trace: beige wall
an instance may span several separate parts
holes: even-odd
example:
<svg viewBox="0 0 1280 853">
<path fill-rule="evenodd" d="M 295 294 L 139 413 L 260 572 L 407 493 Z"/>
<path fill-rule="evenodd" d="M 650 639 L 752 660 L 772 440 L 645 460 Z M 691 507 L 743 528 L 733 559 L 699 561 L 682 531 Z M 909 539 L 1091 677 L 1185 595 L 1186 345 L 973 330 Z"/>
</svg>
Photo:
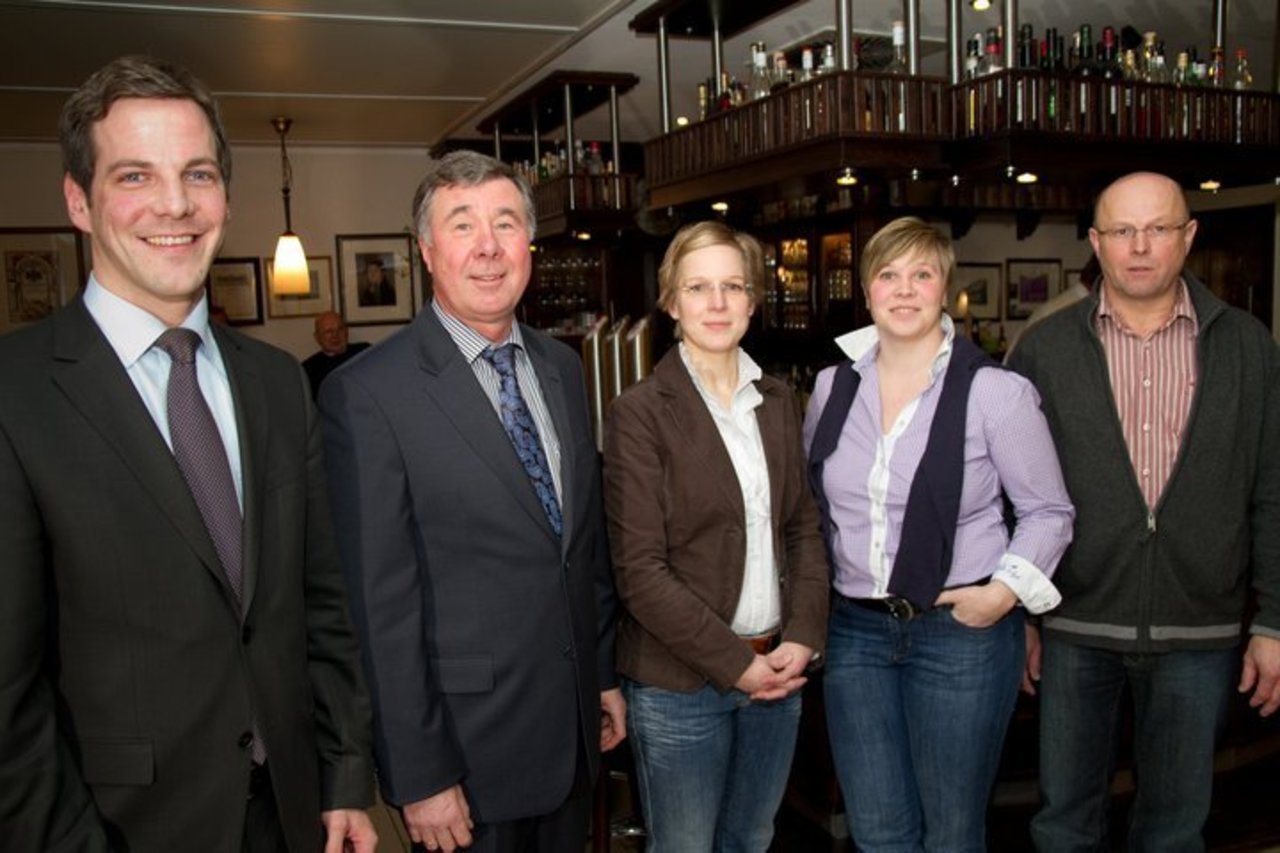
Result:
<svg viewBox="0 0 1280 853">
<path fill-rule="evenodd" d="M 293 229 L 302 237 L 308 256 L 330 256 L 336 266 L 335 234 L 404 232 L 409 226 L 412 195 L 429 159 L 426 149 L 316 148 L 290 146 L 290 157 L 293 167 Z M 231 191 L 232 218 L 221 254 L 225 256 L 255 256 L 265 260 L 274 253 L 275 239 L 283 228 L 279 147 L 244 146 L 233 148 L 234 170 Z M 0 145 L 0 227 L 69 226 L 62 199 L 60 155 L 55 145 Z M 302 359 L 316 350 L 311 319 L 265 319 L 264 325 L 241 327 L 248 334 L 267 340 Z M 351 339 L 376 342 L 395 331 L 399 326 L 353 327 Z"/>
</svg>

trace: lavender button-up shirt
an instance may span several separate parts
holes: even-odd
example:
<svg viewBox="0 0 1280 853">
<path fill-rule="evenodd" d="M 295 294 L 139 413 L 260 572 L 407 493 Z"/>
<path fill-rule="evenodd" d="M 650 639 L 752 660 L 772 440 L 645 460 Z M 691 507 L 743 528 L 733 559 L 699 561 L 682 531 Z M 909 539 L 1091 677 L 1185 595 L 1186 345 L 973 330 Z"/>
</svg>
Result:
<svg viewBox="0 0 1280 853">
<path fill-rule="evenodd" d="M 1029 381 L 1009 371 L 993 368 L 979 370 L 973 379 L 967 411 L 963 489 L 956 532 L 953 563 L 945 586 L 962 586 L 990 578 L 1005 583 L 1032 614 L 1056 607 L 1061 597 L 1049 579 L 1071 539 L 1074 512 L 1065 487 L 1049 428 L 1040 410 L 1038 395 Z M 831 509 L 835 590 L 851 598 L 885 597 L 898 548 L 910 487 L 923 454 L 951 355 L 954 330 L 949 318 L 943 316 L 944 341 L 930 369 L 930 383 L 903 411 L 887 433 L 881 431 L 880 391 L 876 363 L 879 337 L 874 327 L 863 328 L 836 340 L 860 375 L 860 386 L 836 449 L 824 465 L 824 485 Z M 832 387 L 834 367 L 819 374 L 803 426 L 808 448 Z M 1017 522 L 1011 539 L 1003 522 L 1001 488 L 1014 506 Z"/>
</svg>

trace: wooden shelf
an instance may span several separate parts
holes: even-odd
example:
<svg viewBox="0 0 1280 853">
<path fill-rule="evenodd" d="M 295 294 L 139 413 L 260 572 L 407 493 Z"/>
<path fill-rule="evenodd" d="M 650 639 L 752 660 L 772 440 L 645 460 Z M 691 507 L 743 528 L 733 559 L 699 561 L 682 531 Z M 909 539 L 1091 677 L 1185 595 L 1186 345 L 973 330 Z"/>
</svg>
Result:
<svg viewBox="0 0 1280 853">
<path fill-rule="evenodd" d="M 578 118 L 609 102 L 611 87 L 615 87 L 619 96 L 633 88 L 640 80 L 636 75 L 628 73 L 592 72 L 561 70 L 552 72 L 514 98 L 498 111 L 482 121 L 477 128 L 483 134 L 492 135 L 496 125 L 504 136 L 531 136 L 534 110 L 538 116 L 538 135 L 545 135 L 565 125 L 565 86 L 570 87 L 573 116 Z"/>
<path fill-rule="evenodd" d="M 642 11 L 629 24 L 630 29 L 638 33 L 652 35 L 657 33 L 660 19 L 665 18 L 667 36 L 698 39 L 710 39 L 714 31 L 717 14 L 721 39 L 727 39 L 796 4 L 800 0 L 733 0 L 729 3 L 718 0 L 660 0 Z"/>
</svg>

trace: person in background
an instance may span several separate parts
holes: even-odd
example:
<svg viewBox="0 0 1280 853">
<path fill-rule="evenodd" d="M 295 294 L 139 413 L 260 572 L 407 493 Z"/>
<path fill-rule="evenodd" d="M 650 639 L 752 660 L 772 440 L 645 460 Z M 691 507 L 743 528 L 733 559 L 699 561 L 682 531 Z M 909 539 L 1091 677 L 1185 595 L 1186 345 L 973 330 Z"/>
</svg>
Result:
<svg viewBox="0 0 1280 853">
<path fill-rule="evenodd" d="M 365 810 L 373 801 L 369 703 L 331 526 L 318 425 L 298 362 L 281 351 L 210 321 L 204 282 L 226 232 L 231 159 L 216 103 L 205 86 L 180 67 L 149 57 L 124 57 L 97 70 L 65 103 L 60 128 L 70 221 L 91 237 L 92 272 L 81 296 L 46 320 L 0 338 L 0 768 L 0 847 L 14 851 L 339 851 L 374 852 L 377 838 Z"/>
<path fill-rule="evenodd" d="M 862 254 L 861 281 L 874 324 L 837 339 L 848 360 L 819 374 L 804 425 L 810 469 L 833 565 L 834 588 L 824 683 L 832 751 L 854 840 L 861 851 L 925 850 L 952 853 L 985 850 L 985 812 L 1024 666 L 1024 611 L 1043 613 L 1061 600 L 1050 578 L 1070 539 L 1073 513 L 1036 392 L 1028 381 L 1002 368 L 956 331 L 942 309 L 955 256 L 949 240 L 920 219 L 895 219 L 870 238 Z M 1015 516 L 1011 534 L 1003 513 L 1006 495 Z"/>
<path fill-rule="evenodd" d="M 601 750 L 613 749 L 625 736 L 625 708 L 614 667 L 614 593 L 602 507 L 598 455 L 589 422 L 581 360 L 572 349 L 514 320 L 516 308 L 529 281 L 535 220 L 531 188 L 505 164 L 475 152 L 455 151 L 434 162 L 415 193 L 412 211 L 420 250 L 434 283 L 434 300 L 411 324 L 325 380 L 320 397 L 339 538 L 374 701 L 376 758 L 385 799 L 401 808 L 410 836 L 429 850 L 467 848 L 488 853 L 567 853 L 583 847 Z"/>
<path fill-rule="evenodd" d="M 766 375 L 741 347 L 764 278 L 760 246 L 753 238 L 713 221 L 683 227 L 673 240 L 659 269 L 659 306 L 676 321 L 680 342 L 657 365 L 651 377 L 624 393 L 610 408 L 605 437 L 605 500 L 616 581 L 624 609 L 619 628 L 618 661 L 628 705 L 628 723 L 651 852 L 767 851 L 796 743 L 806 668 L 824 648 L 828 574 L 815 506 L 807 486 L 799 409 L 787 384 Z"/>
<path fill-rule="evenodd" d="M 1029 329 L 1061 310 L 1081 301 L 1091 293 L 1101 275 L 1101 268 L 1095 253 L 1091 255 L 1080 273 L 1079 279 L 1071 284 L 1068 288 L 1034 310 L 1019 333 L 1015 335 L 1003 360 L 1008 363 L 1020 339 Z"/>
<path fill-rule="evenodd" d="M 337 312 L 327 311 L 317 316 L 314 322 L 314 336 L 321 349 L 303 362 L 312 390 L 313 398 L 318 399 L 320 384 L 334 370 L 370 346 L 366 342 L 349 343 L 348 327 L 343 318 Z"/>
<path fill-rule="evenodd" d="M 1044 805 L 1031 824 L 1035 844 L 1042 851 L 1105 849 L 1114 747 L 1125 694 L 1133 704 L 1136 790 L 1127 846 L 1143 850 L 1203 850 L 1202 830 L 1211 804 L 1215 742 L 1233 684 L 1264 717 L 1280 707 L 1280 351 L 1264 327 L 1243 311 L 1227 306 L 1183 268 L 1198 228 L 1177 182 L 1156 173 L 1133 173 L 1114 182 L 1098 198 L 1089 237 L 1104 274 L 1096 293 L 1029 330 L 1009 364 L 1038 387 L 1077 510 L 1074 542 L 1056 577 L 1064 596 L 1062 607 L 1043 619 L 1042 639 L 1033 633 L 1029 672 L 1041 695 L 1040 779 Z M 1238 648 L 1247 634 L 1242 670 Z"/>
</svg>

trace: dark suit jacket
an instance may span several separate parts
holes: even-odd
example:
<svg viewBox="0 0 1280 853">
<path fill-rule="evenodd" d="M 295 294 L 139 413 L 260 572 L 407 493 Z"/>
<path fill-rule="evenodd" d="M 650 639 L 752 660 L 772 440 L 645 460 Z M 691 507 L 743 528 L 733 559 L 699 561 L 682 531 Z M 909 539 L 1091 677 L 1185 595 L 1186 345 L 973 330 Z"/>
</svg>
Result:
<svg viewBox="0 0 1280 853">
<path fill-rule="evenodd" d="M 618 672 L 643 683 L 672 690 L 690 691 L 708 683 L 728 691 L 751 663 L 754 652 L 730 628 L 741 594 L 746 553 L 745 512 L 739 481 L 714 420 L 676 349 L 672 348 L 658 364 L 652 376 L 619 397 L 610 408 L 605 439 L 605 496 L 614 566 L 623 613 L 619 623 Z M 798 404 L 787 385 L 766 375 L 756 383 L 764 401 L 756 410 L 769 475 L 774 548 L 780 581 L 783 637 L 821 652 L 825 645 L 829 576 L 817 513 L 807 482 Z"/>
<path fill-rule="evenodd" d="M 321 391 L 321 409 L 342 555 L 374 700 L 376 753 L 384 796 L 397 805 L 415 802 L 462 781 L 476 820 L 494 822 L 548 813 L 561 804 L 570 790 L 580 740 L 594 774 L 598 759 L 601 689 L 613 687 L 613 594 L 600 500 L 598 457 L 589 426 L 580 361 L 570 349 L 528 327 L 521 331 L 562 446 L 563 538 L 557 540 L 494 408 L 451 337 L 428 307 L 411 325 L 329 377 Z"/>
<path fill-rule="evenodd" d="M 301 371 L 289 355 L 215 325 L 235 401 L 244 476 L 244 614 L 243 618 L 180 470 L 120 362 L 81 301 L 44 322 L 0 338 L 0 778 L 0 847 L 9 850 L 239 851 L 251 764 L 248 733 L 255 718 L 265 742 L 284 829 L 292 851 L 319 850 L 321 808 L 367 806 L 372 798 L 368 703 L 331 532 L 319 433 Z"/>
</svg>

